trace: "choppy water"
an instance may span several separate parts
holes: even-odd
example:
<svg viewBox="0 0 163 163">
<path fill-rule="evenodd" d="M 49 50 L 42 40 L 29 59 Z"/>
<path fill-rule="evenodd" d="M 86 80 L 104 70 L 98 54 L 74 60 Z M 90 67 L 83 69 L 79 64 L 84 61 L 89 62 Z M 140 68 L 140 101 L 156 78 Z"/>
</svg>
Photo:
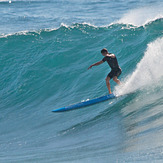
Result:
<svg viewBox="0 0 163 163">
<path fill-rule="evenodd" d="M 158 1 L 88 1 L 83 0 L 79 2 L 73 1 L 11 1 L 0 1 L 0 85 L 0 162 L 102 162 L 163 162 L 163 156 L 163 70 L 163 4 Z M 117 86 L 111 81 L 112 89 L 116 95 L 123 95 L 116 99 L 85 108 L 68 112 L 56 114 L 51 112 L 51 110 L 90 98 L 98 97 L 108 93 L 105 84 L 105 78 L 110 70 L 107 64 L 105 63 L 88 71 L 89 65 L 102 59 L 100 51 L 104 47 L 108 48 L 110 52 L 115 53 L 123 72 L 120 78 L 124 84 L 121 87 Z"/>
</svg>

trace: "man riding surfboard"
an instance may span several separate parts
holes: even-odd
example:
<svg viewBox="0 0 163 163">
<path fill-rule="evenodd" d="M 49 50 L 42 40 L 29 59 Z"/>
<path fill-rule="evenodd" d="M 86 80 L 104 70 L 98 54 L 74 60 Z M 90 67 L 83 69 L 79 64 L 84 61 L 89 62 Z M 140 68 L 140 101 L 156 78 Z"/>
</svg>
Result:
<svg viewBox="0 0 163 163">
<path fill-rule="evenodd" d="M 119 79 L 118 78 L 122 72 L 121 67 L 120 69 L 116 56 L 114 54 L 107 52 L 109 51 L 105 48 L 101 50 L 101 54 L 105 57 L 102 60 L 91 65 L 88 69 L 93 68 L 91 67 L 99 65 L 105 62 L 106 60 L 107 62 L 111 68 L 111 70 L 109 74 L 107 76 L 105 80 L 106 80 L 106 84 L 110 95 L 112 93 L 111 90 L 110 85 L 110 81 L 113 77 L 113 80 L 118 84 L 120 84 L 121 83 Z"/>
</svg>

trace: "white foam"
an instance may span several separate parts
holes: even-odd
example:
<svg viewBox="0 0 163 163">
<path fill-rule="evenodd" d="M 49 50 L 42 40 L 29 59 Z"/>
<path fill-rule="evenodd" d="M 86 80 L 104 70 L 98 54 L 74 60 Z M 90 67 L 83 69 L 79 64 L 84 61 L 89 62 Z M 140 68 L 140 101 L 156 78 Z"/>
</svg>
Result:
<svg viewBox="0 0 163 163">
<path fill-rule="evenodd" d="M 149 43 L 146 51 L 143 58 L 141 60 L 137 65 L 137 66 L 134 72 L 126 78 L 122 85 L 120 86 L 115 87 L 115 89 L 114 93 L 117 95 L 121 95 L 136 91 L 137 90 L 142 88 L 143 87 L 148 86 L 157 82 L 162 76 L 163 78 L 163 37 L 157 39 L 153 42 Z"/>
<path fill-rule="evenodd" d="M 140 8 L 131 10 L 129 11 L 125 14 L 123 16 L 117 23 L 124 24 L 131 24 L 135 26 L 143 26 L 149 23 L 158 19 L 163 18 L 163 4 L 158 4 L 160 5 L 156 5 L 145 7 Z"/>
</svg>

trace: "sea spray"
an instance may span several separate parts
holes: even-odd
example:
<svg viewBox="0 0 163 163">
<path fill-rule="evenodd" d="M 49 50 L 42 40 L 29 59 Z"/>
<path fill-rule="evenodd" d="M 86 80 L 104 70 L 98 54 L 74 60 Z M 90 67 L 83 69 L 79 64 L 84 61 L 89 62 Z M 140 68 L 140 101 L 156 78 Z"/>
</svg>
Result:
<svg viewBox="0 0 163 163">
<path fill-rule="evenodd" d="M 141 61 L 137 64 L 137 66 L 135 70 L 132 74 L 127 76 L 123 82 L 124 83 L 120 86 L 117 86 L 115 89 L 115 94 L 120 95 L 125 94 L 136 91 L 136 90 L 146 86 L 148 87 L 152 84 L 155 84 L 163 75 L 163 53 L 163 37 L 161 38 L 159 38 L 152 42 L 148 44 L 147 50 L 145 52 L 144 56 Z"/>
<path fill-rule="evenodd" d="M 117 23 L 124 24 L 131 24 L 135 26 L 143 26 L 149 23 L 158 19 L 163 18 L 163 12 L 162 8 L 163 4 L 159 4 L 161 5 L 148 6 L 140 8 L 134 9 L 131 10 L 124 14 L 121 19 L 117 21 Z"/>
</svg>

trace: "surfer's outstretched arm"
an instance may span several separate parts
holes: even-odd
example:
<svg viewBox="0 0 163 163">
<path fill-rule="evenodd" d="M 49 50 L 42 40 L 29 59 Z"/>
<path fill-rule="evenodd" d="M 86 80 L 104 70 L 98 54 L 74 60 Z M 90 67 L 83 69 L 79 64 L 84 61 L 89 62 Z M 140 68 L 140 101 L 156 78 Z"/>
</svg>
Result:
<svg viewBox="0 0 163 163">
<path fill-rule="evenodd" d="M 88 67 L 90 68 L 87 69 L 93 68 L 91 67 L 99 65 L 105 62 L 102 61 L 102 60 L 100 61 L 95 63 Z"/>
</svg>

